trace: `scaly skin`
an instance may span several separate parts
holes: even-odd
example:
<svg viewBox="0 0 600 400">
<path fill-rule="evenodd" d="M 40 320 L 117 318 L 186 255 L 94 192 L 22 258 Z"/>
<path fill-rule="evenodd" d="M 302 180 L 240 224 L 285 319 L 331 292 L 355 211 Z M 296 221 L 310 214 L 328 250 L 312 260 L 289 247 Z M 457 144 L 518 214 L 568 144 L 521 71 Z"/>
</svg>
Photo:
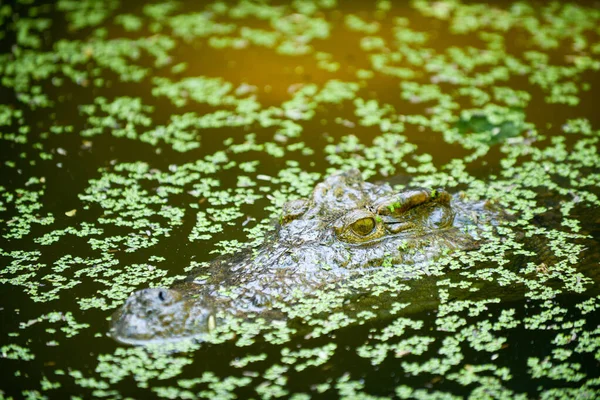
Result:
<svg viewBox="0 0 600 400">
<path fill-rule="evenodd" d="M 396 265 L 416 265 L 427 262 L 455 249 L 477 248 L 477 235 L 481 228 L 495 225 L 495 214 L 485 202 L 465 202 L 443 190 L 413 189 L 396 193 L 388 184 L 365 183 L 356 169 L 329 177 L 316 186 L 310 198 L 291 201 L 285 205 L 276 232 L 257 249 L 214 260 L 209 267 L 196 272 L 169 289 L 161 288 L 146 289 L 134 293 L 112 317 L 110 333 L 117 341 L 133 344 L 174 340 L 200 335 L 210 330 L 218 322 L 214 316 L 220 311 L 240 316 L 252 312 L 266 315 L 273 300 L 286 302 L 299 293 L 308 295 L 324 285 L 342 281 L 358 269 L 377 268 L 386 263 Z"/>
</svg>

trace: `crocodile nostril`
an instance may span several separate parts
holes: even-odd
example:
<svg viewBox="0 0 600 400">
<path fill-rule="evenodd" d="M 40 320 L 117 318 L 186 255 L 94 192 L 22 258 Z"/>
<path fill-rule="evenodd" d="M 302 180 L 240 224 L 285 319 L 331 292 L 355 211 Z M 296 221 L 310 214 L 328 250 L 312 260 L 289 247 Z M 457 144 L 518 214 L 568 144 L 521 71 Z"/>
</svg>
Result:
<svg viewBox="0 0 600 400">
<path fill-rule="evenodd" d="M 159 299 L 164 302 L 166 300 L 167 296 L 167 294 L 165 290 L 160 290 L 158 294 Z"/>
</svg>

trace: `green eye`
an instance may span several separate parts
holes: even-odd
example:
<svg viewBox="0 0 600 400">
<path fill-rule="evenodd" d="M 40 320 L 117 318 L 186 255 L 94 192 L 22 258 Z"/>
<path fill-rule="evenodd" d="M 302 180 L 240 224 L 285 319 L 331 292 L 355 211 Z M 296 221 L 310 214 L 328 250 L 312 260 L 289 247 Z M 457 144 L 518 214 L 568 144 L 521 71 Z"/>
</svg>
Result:
<svg viewBox="0 0 600 400">
<path fill-rule="evenodd" d="M 370 234 L 374 229 L 376 225 L 375 220 L 370 217 L 366 217 L 368 218 L 363 218 L 356 221 L 351 225 L 352 230 L 359 236 L 366 236 Z"/>
</svg>

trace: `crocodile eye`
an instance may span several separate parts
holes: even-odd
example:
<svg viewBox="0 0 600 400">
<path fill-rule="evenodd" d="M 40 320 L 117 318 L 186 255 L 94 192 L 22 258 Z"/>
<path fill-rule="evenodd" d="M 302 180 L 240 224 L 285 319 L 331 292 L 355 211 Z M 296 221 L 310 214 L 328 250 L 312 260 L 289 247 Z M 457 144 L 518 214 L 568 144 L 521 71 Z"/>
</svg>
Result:
<svg viewBox="0 0 600 400">
<path fill-rule="evenodd" d="M 375 220 L 370 217 L 366 217 L 368 218 L 363 218 L 356 221 L 351 225 L 352 230 L 359 236 L 366 236 L 370 234 L 374 229 L 376 225 Z"/>
<path fill-rule="evenodd" d="M 385 235 L 386 231 L 383 221 L 371 211 L 361 207 L 360 209 L 352 210 L 342 217 L 337 219 L 333 226 L 337 237 L 347 243 L 359 245 L 373 243 L 373 241 L 379 239 Z"/>
</svg>

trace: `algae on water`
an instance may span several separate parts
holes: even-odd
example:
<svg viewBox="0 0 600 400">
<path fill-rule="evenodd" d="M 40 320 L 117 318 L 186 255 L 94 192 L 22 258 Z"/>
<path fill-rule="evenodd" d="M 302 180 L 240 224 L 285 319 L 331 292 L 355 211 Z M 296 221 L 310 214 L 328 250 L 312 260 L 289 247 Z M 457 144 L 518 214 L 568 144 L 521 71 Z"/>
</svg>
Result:
<svg viewBox="0 0 600 400">
<path fill-rule="evenodd" d="M 276 397 L 415 398 L 598 398 L 600 333 L 593 315 L 600 306 L 597 268 L 600 213 L 600 128 L 595 104 L 600 66 L 599 7 L 578 3 L 422 1 L 352 4 L 330 0 L 202 2 L 159 1 L 137 4 L 119 1 L 60 0 L 53 4 L 26 0 L 0 3 L 0 281 L 2 297 L 1 398 L 126 397 L 195 398 Z M 255 248 L 273 228 L 285 201 L 306 197 L 328 174 L 357 167 L 368 181 L 388 180 L 397 190 L 407 186 L 443 187 L 470 200 L 489 199 L 509 217 L 496 231 L 483 231 L 479 250 L 454 252 L 429 265 L 412 280 L 398 279 L 401 267 L 390 264 L 336 287 L 273 306 L 289 317 L 281 320 L 229 318 L 206 343 L 182 342 L 161 346 L 123 347 L 106 336 L 109 315 L 136 289 L 169 285 L 219 255 Z M 432 303 L 412 314 L 411 292 L 432 292 Z M 384 269 L 397 267 L 394 280 Z M 347 293 L 370 294 L 358 299 Z"/>
</svg>

